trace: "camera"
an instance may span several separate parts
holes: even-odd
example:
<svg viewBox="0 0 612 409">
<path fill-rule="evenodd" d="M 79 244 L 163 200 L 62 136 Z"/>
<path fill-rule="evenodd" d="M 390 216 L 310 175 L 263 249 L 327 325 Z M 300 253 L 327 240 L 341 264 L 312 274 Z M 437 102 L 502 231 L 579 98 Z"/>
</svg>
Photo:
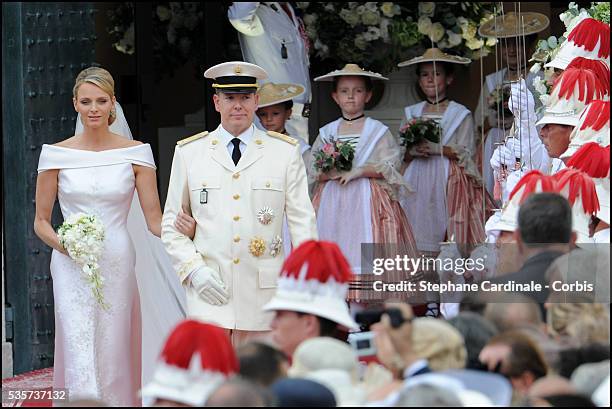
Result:
<svg viewBox="0 0 612 409">
<path fill-rule="evenodd" d="M 349 334 L 348 341 L 354 350 L 358 358 L 369 357 L 375 356 L 377 352 L 374 342 L 374 333 L 369 329 L 372 325 L 380 321 L 383 314 L 388 314 L 392 328 L 397 329 L 406 321 L 403 316 L 400 310 L 395 308 L 389 308 L 367 311 L 363 311 L 356 314 L 355 319 L 360 325 L 363 332 Z"/>
<path fill-rule="evenodd" d="M 355 319 L 361 326 L 362 330 L 368 330 L 373 324 L 380 322 L 382 314 L 388 314 L 392 328 L 396 329 L 400 327 L 405 321 L 405 320 L 400 310 L 395 308 L 389 308 L 387 309 L 383 309 L 367 311 L 363 311 L 356 314 Z"/>
<path fill-rule="evenodd" d="M 355 352 L 358 358 L 370 356 L 375 356 L 377 351 L 374 342 L 374 333 L 370 331 L 365 332 L 355 333 L 348 334 L 348 341 L 351 346 Z"/>
</svg>

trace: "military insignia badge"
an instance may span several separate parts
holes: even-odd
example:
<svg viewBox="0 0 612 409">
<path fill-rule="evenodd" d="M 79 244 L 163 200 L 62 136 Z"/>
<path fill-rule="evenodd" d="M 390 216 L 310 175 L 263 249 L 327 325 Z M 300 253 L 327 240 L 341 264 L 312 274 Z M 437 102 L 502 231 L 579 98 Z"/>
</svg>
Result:
<svg viewBox="0 0 612 409">
<path fill-rule="evenodd" d="M 273 221 L 274 217 L 274 213 L 273 209 L 268 206 L 264 207 L 258 211 L 257 215 L 258 221 L 262 224 L 267 225 Z"/>
<path fill-rule="evenodd" d="M 259 257 L 263 255 L 265 253 L 266 247 L 265 241 L 260 237 L 255 237 L 251 239 L 249 246 L 249 252 L 255 257 Z"/>
<path fill-rule="evenodd" d="M 278 234 L 272 241 L 270 247 L 270 254 L 272 257 L 276 257 L 280 252 L 282 244 L 282 239 Z"/>
</svg>

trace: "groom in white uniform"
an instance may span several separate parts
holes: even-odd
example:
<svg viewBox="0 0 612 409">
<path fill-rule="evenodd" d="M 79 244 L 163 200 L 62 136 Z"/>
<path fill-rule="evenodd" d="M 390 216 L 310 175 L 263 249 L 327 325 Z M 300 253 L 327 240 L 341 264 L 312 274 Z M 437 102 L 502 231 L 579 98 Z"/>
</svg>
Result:
<svg viewBox="0 0 612 409">
<path fill-rule="evenodd" d="M 262 307 L 273 297 L 283 261 L 282 227 L 285 214 L 294 246 L 317 237 L 315 212 L 308 195 L 307 178 L 297 140 L 279 133 L 261 131 L 252 124 L 258 102 L 257 79 L 267 78 L 266 72 L 257 65 L 241 62 L 227 62 L 213 67 L 205 72 L 205 77 L 213 79 L 216 93 L 213 97 L 215 107 L 221 116 L 221 125 L 211 133 L 203 132 L 178 142 L 174 156 L 166 204 L 162 222 L 162 239 L 186 290 L 188 315 L 201 320 L 215 323 L 229 330 L 235 346 L 250 337 L 269 330 L 271 315 L 262 311 Z M 188 208 L 196 221 L 196 231 L 193 240 L 176 230 L 173 222 L 182 207 Z"/>
</svg>

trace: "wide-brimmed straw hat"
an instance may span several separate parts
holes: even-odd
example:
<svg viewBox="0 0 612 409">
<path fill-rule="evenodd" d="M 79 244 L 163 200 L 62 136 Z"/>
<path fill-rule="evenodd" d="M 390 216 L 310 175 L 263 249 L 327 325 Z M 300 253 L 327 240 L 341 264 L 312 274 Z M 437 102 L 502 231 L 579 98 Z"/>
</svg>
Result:
<svg viewBox="0 0 612 409">
<path fill-rule="evenodd" d="M 284 84 L 266 83 L 260 87 L 257 93 L 259 96 L 259 103 L 258 107 L 261 108 L 289 101 L 303 94 L 304 92 L 304 87 L 298 84 Z"/>
<path fill-rule="evenodd" d="M 549 18 L 544 14 L 533 12 L 522 12 L 519 14 L 512 12 L 501 15 L 491 19 L 480 26 L 478 32 L 480 36 L 500 38 L 507 38 L 533 34 L 543 31 L 549 26 Z"/>
<path fill-rule="evenodd" d="M 378 73 L 373 72 L 365 70 L 358 66 L 357 64 L 350 63 L 345 65 L 342 69 L 333 71 L 327 74 L 318 77 L 313 80 L 316 81 L 333 81 L 334 77 L 345 76 L 360 76 L 369 77 L 373 79 L 383 80 L 387 80 L 389 79 Z"/>
<path fill-rule="evenodd" d="M 409 60 L 399 63 L 397 67 L 402 67 L 409 66 L 415 64 L 430 62 L 442 62 L 460 64 L 468 64 L 472 61 L 469 58 L 451 55 L 443 52 L 443 51 L 437 48 L 428 48 L 423 55 L 415 57 Z"/>
</svg>

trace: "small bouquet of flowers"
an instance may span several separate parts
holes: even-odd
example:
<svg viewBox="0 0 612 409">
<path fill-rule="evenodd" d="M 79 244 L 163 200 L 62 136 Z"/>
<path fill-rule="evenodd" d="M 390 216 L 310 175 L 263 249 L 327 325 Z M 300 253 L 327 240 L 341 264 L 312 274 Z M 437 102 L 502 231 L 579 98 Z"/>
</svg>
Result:
<svg viewBox="0 0 612 409">
<path fill-rule="evenodd" d="M 440 143 L 441 135 L 440 127 L 435 120 L 431 119 L 414 118 L 403 125 L 400 129 L 399 136 L 401 140 L 401 145 L 406 147 L 407 151 L 413 153 L 411 150 L 417 145 L 424 141 L 428 141 L 428 142 L 436 145 Z"/>
<path fill-rule="evenodd" d="M 84 277 L 91 287 L 92 292 L 97 302 L 101 305 L 103 309 L 108 309 L 109 305 L 105 303 L 102 291 L 104 278 L 100 275 L 100 268 L 98 262 L 104 248 L 104 241 L 105 235 L 104 226 L 100 220 L 94 215 L 88 215 L 81 213 L 77 213 L 68 217 L 58 229 L 58 234 L 60 243 L 67 251 L 69 255 L 81 269 Z"/>
<path fill-rule="evenodd" d="M 509 108 L 509 99 L 511 95 L 511 90 L 509 85 L 497 85 L 495 89 L 492 91 L 487 100 L 488 109 L 493 115 L 492 119 L 494 123 L 488 124 L 494 127 L 500 126 L 504 129 L 509 128 L 513 122 L 513 115 Z"/>
<path fill-rule="evenodd" d="M 329 142 L 324 144 L 320 150 L 314 153 L 314 167 L 321 172 L 327 173 L 334 169 L 340 172 L 350 171 L 352 167 L 352 162 L 354 158 L 355 150 L 352 144 L 348 142 L 339 141 L 332 138 Z"/>
</svg>

